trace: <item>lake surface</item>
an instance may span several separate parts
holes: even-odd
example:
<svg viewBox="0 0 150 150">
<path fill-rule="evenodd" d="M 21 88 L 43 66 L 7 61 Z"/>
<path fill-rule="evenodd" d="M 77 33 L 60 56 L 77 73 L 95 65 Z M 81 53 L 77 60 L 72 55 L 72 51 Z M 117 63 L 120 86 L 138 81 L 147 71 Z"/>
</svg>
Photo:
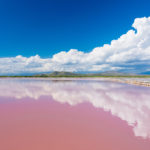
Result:
<svg viewBox="0 0 150 150">
<path fill-rule="evenodd" d="M 105 81 L 98 79 L 49 79 L 1 78 L 0 81 L 0 149 L 3 150 L 150 150 L 150 88 L 107 81 Z"/>
</svg>

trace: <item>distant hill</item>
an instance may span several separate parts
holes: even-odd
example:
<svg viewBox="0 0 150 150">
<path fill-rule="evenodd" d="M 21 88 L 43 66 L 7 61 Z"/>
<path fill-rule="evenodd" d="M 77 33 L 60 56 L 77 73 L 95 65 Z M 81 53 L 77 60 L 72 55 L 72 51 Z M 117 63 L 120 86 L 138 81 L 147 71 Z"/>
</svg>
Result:
<svg viewBox="0 0 150 150">
<path fill-rule="evenodd" d="M 35 75 L 33 76 L 42 77 L 83 77 L 81 76 L 85 77 L 98 76 L 136 76 L 136 74 L 122 73 L 123 72 L 110 71 L 98 73 L 87 73 L 83 74 L 79 73 L 68 72 L 62 71 L 58 72 L 60 71 L 55 71 L 51 73 L 47 73 Z"/>
<path fill-rule="evenodd" d="M 136 74 L 123 72 L 113 71 L 107 71 L 105 72 L 100 73 L 96 73 L 94 74 L 105 76 L 134 76 L 138 74 Z"/>
<path fill-rule="evenodd" d="M 141 74 L 129 73 L 123 72 L 111 71 L 96 73 L 77 73 L 73 72 L 59 71 L 53 71 L 55 72 L 47 73 L 36 74 L 28 75 L 18 75 L 4 76 L 0 76 L 1 77 L 135 77 L 142 78 L 140 77 L 146 78 L 150 78 L 150 74 L 147 73 L 143 74 L 145 73 Z"/>
<path fill-rule="evenodd" d="M 47 73 L 36 75 L 34 76 L 47 77 L 54 77 L 67 76 L 76 76 L 81 75 L 76 73 L 71 72 L 67 72 L 63 71 L 59 72 L 60 71 L 55 71 L 51 73 Z"/>
</svg>

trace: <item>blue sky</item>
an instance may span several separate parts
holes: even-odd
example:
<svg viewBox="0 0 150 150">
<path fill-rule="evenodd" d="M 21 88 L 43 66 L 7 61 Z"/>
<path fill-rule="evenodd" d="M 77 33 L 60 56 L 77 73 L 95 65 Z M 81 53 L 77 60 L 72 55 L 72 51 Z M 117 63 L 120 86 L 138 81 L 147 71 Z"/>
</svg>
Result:
<svg viewBox="0 0 150 150">
<path fill-rule="evenodd" d="M 94 47 L 101 46 L 106 43 L 110 43 L 112 39 L 116 39 L 117 38 L 124 33 L 129 30 L 132 23 L 135 18 L 140 17 L 149 16 L 150 12 L 149 5 L 150 7 L 150 0 L 83 0 L 18 0 L 0 0 L 0 52 L 1 50 L 0 57 L 15 56 L 17 55 L 30 56 L 38 54 L 42 57 L 46 57 L 51 56 L 56 53 L 63 50 L 67 51 L 70 49 L 78 49 L 85 52 L 91 51 Z"/>
<path fill-rule="evenodd" d="M 141 18 L 150 16 L 150 10 L 149 8 L 150 4 L 150 0 L 21 0 L 0 0 L 0 58 L 15 58 L 19 55 L 26 58 L 38 59 L 33 57 L 39 57 L 45 61 L 47 59 L 53 58 L 55 54 L 58 54 L 64 51 L 68 52 L 71 49 L 76 49 L 84 53 L 88 53 L 92 52 L 94 48 L 99 47 L 103 47 L 104 44 L 111 44 L 111 40 L 118 39 L 122 35 L 127 33 L 130 29 L 134 30 L 132 26 L 136 18 Z M 65 59 L 65 66 L 55 70 L 69 70 L 69 64 L 76 64 L 72 61 L 66 61 L 65 56 L 61 56 Z M 33 62 L 27 67 L 37 66 L 37 72 L 40 65 Z M 118 68 L 123 66 L 123 64 L 118 64 Z M 47 71 L 51 71 L 56 69 L 47 69 Z M 137 67 L 133 69 L 136 73 Z M 77 71 L 83 71 L 81 69 L 77 69 Z M 59 63 L 57 60 L 55 66 Z M 72 56 L 77 54 L 71 53 Z M 33 72 L 32 69 L 28 72 Z M 100 64 L 99 62 L 94 65 Z M 139 66 L 136 63 L 135 66 Z M 24 71 L 24 68 L 20 69 Z M 142 70 L 145 71 L 150 71 L 148 70 Z M 98 69 L 95 70 L 99 71 Z"/>
</svg>

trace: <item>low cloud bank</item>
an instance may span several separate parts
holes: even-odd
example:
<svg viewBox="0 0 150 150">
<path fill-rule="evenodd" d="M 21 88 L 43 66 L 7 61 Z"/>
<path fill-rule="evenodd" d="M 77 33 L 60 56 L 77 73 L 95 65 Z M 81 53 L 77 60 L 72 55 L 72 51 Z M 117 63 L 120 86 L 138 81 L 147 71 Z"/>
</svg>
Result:
<svg viewBox="0 0 150 150">
<path fill-rule="evenodd" d="M 91 52 L 85 53 L 76 49 L 72 49 L 67 52 L 63 51 L 56 54 L 51 57 L 52 58 L 42 59 L 39 55 L 28 57 L 24 57 L 20 55 L 15 57 L 10 57 L 0 58 L 0 75 L 10 74 L 33 73 L 47 72 L 56 71 L 72 71 L 76 72 L 89 71 L 93 72 L 98 71 L 104 71 L 117 70 L 137 73 L 146 72 L 150 71 L 150 66 L 149 68 L 150 62 L 150 17 L 144 17 L 142 18 L 136 18 L 132 26 L 134 29 L 129 30 L 127 33 L 121 36 L 116 40 L 112 40 L 110 44 L 106 44 L 102 47 L 98 47 L 94 48 Z"/>
</svg>

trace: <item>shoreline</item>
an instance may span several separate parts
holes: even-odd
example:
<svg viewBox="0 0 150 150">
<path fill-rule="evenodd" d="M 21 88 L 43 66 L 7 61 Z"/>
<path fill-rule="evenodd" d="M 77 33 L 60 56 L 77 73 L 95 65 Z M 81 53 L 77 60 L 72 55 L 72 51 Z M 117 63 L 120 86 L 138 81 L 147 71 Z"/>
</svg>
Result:
<svg viewBox="0 0 150 150">
<path fill-rule="evenodd" d="M 111 81 L 116 82 L 129 84 L 134 85 L 141 86 L 150 87 L 150 77 L 148 82 L 148 79 L 147 81 L 145 80 L 144 79 L 146 78 L 132 78 L 134 79 L 128 78 L 110 78 L 107 80 Z M 139 81 L 141 80 L 138 79 L 142 79 L 144 80 Z"/>
<path fill-rule="evenodd" d="M 80 76 L 74 77 L 56 77 L 58 76 L 52 77 L 43 77 L 27 76 L 9 76 L 5 77 L 7 76 L 4 77 L 0 76 L 0 79 L 9 79 L 7 78 L 14 79 L 24 79 L 22 78 L 27 79 L 43 79 L 58 80 L 92 80 L 90 79 L 95 80 L 102 80 L 114 82 L 123 83 L 134 85 L 148 87 L 150 87 L 150 76 L 149 78 L 139 77 L 141 78 L 137 77 L 117 77 L 113 76 L 113 77 L 108 76 L 104 77 L 103 76 L 101 77 L 95 77 L 97 76 L 89 77 L 78 77 Z"/>
</svg>

